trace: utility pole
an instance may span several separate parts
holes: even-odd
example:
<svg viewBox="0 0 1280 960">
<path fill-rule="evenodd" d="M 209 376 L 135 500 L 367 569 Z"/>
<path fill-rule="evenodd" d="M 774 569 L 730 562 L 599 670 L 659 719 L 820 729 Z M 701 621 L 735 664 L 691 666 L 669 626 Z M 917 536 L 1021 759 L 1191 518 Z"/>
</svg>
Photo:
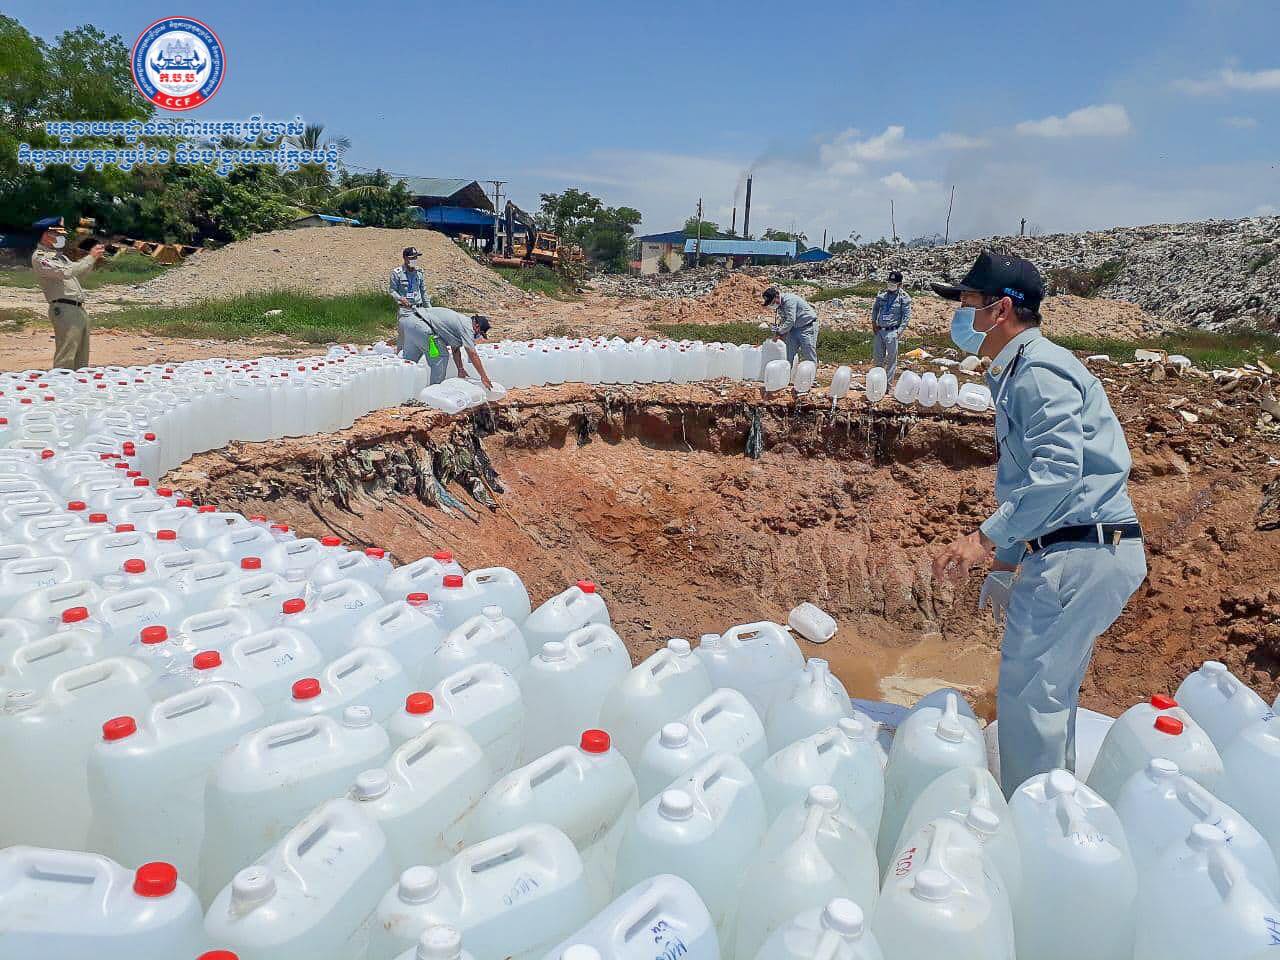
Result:
<svg viewBox="0 0 1280 960">
<path fill-rule="evenodd" d="M 731 235 L 736 233 L 736 209 L 737 211 L 736 204 L 733 208 L 730 233 Z"/>
<path fill-rule="evenodd" d="M 697 207 L 697 224 L 695 244 L 695 267 L 700 265 L 700 245 L 701 237 L 702 215 L 703 207 L 702 198 L 699 197 Z"/>
<path fill-rule="evenodd" d="M 748 175 L 746 183 L 743 235 L 743 239 L 751 239 L 749 229 L 752 189 L 752 176 Z"/>
<path fill-rule="evenodd" d="M 1019 237 L 1025 236 L 1026 221 L 1026 217 L 1022 217 L 1020 223 L 1020 230 Z"/>
<path fill-rule="evenodd" d="M 495 212 L 493 234 L 493 250 L 498 251 L 498 219 L 497 212 L 500 208 L 501 187 L 508 181 L 498 180 L 497 179 L 485 181 L 493 184 L 494 190 L 494 208 Z"/>
<path fill-rule="evenodd" d="M 894 202 L 891 198 L 890 204 L 891 208 L 891 225 L 893 240 L 895 244 L 898 242 L 898 237 L 896 231 L 896 223 L 894 209 Z"/>
<path fill-rule="evenodd" d="M 950 198 L 947 215 L 944 239 L 944 244 L 949 243 L 949 225 L 954 202 L 955 188 L 954 184 L 951 189 Z"/>
<path fill-rule="evenodd" d="M 824 228 L 823 238 L 821 250 L 825 251 L 827 247 L 827 228 Z"/>
</svg>

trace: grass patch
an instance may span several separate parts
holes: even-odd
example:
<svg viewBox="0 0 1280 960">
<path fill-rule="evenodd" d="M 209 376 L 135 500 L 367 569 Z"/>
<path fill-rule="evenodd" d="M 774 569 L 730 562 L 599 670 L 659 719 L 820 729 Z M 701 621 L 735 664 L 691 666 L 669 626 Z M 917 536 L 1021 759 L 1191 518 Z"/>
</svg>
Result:
<svg viewBox="0 0 1280 960">
<path fill-rule="evenodd" d="M 575 301 L 579 299 L 574 281 L 544 264 L 536 264 L 529 267 L 495 267 L 496 272 L 505 280 L 520 289 L 550 298 L 563 301 Z"/>
<path fill-rule="evenodd" d="M 0 308 L 0 332 L 21 332 L 27 324 L 40 319 L 38 314 L 28 308 Z"/>
<path fill-rule="evenodd" d="M 1123 258 L 1112 258 L 1094 267 L 1088 268 L 1064 267 L 1047 270 L 1051 292 L 1065 293 L 1088 298 L 1094 296 L 1118 277 L 1125 264 Z"/>
<path fill-rule="evenodd" d="M 91 321 L 94 327 L 140 331 L 159 336 L 182 338 L 236 339 L 274 335 L 316 344 L 332 342 L 371 342 L 394 333 L 396 314 L 392 301 L 383 292 L 369 291 L 333 297 L 323 297 L 287 291 L 204 301 L 181 307 L 126 307 L 113 313 L 95 316 L 91 311 Z M 265 314 L 279 310 L 280 314 L 269 316 Z"/>
<path fill-rule="evenodd" d="M 80 277 L 81 285 L 86 289 L 95 289 L 109 285 L 125 285 L 142 283 L 163 273 L 168 267 L 157 263 L 150 258 L 135 251 L 125 251 L 110 259 L 105 258 L 89 273 Z M 27 288 L 36 288 L 38 284 L 34 270 L 26 268 L 0 272 L 0 286 Z"/>
<path fill-rule="evenodd" d="M 851 286 L 823 288 L 807 299 L 814 303 L 849 297 L 856 297 L 872 299 L 884 289 L 884 284 L 871 280 L 867 280 Z"/>
</svg>

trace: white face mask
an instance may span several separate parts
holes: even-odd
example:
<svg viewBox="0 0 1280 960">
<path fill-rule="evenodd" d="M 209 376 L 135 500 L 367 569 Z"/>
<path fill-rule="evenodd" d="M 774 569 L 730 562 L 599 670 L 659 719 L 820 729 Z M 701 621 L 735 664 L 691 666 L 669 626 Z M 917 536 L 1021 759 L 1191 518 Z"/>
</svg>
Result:
<svg viewBox="0 0 1280 960">
<path fill-rule="evenodd" d="M 54 249 L 61 249 L 65 247 L 66 241 L 65 235 L 56 235 L 53 240 L 52 245 Z"/>
<path fill-rule="evenodd" d="M 898 292 L 900 285 L 897 283 L 890 283 L 886 285 L 889 292 Z"/>
</svg>

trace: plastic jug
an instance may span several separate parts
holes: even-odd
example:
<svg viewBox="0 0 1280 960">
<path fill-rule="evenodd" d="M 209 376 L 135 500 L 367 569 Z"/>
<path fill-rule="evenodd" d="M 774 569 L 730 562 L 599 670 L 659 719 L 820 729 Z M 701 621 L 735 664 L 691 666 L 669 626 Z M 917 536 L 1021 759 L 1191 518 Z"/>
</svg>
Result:
<svg viewBox="0 0 1280 960">
<path fill-rule="evenodd" d="M 102 598 L 102 594 L 97 584 L 90 580 L 73 580 L 29 592 L 14 604 L 7 616 L 34 624 L 41 633 L 46 633 L 58 628 L 61 623 L 64 612 L 77 607 L 96 609 Z"/>
<path fill-rule="evenodd" d="M 1192 777 L 1214 793 L 1219 793 L 1224 769 L 1221 758 L 1207 735 L 1173 698 L 1157 695 L 1126 710 L 1108 731 L 1087 780 L 1089 787 L 1113 804 L 1125 782 L 1134 774 L 1142 770 L 1151 759 L 1161 756 L 1176 763 L 1183 774 Z"/>
<path fill-rule="evenodd" d="M 42 556 L 8 560 L 0 565 L 0 613 L 7 613 L 16 601 L 30 591 L 70 581 L 74 576 L 73 568 L 65 558 L 54 556 Z"/>
<path fill-rule="evenodd" d="M 816 377 L 816 365 L 811 361 L 804 360 L 799 362 L 796 367 L 793 385 L 796 395 L 808 394 L 813 388 Z"/>
<path fill-rule="evenodd" d="M 282 704 L 280 719 L 321 714 L 339 717 L 347 706 L 365 706 L 371 709 L 375 722 L 382 723 L 398 709 L 413 687 L 399 663 L 387 652 L 378 648 L 362 647 L 331 660 L 318 677 L 299 678 L 291 687 L 291 697 Z"/>
<path fill-rule="evenodd" d="M 112 533 L 86 540 L 74 554 L 74 563 L 81 576 L 94 579 L 122 570 L 124 562 L 137 558 L 150 563 L 158 552 L 155 540 L 141 532 L 133 531 L 121 533 Z"/>
<path fill-rule="evenodd" d="M 484 607 L 483 613 L 469 618 L 450 631 L 423 662 L 417 679 L 420 685 L 433 686 L 446 677 L 465 667 L 487 662 L 495 664 L 516 676 L 523 672 L 528 660 L 526 644 L 520 630 L 510 618 L 504 615 L 501 608 L 492 604 Z"/>
<path fill-rule="evenodd" d="M 591 624 L 568 634 L 563 641 L 549 641 L 529 662 L 519 681 L 526 709 L 526 718 L 521 757 L 525 763 L 556 747 L 573 744 L 583 730 L 599 725 L 602 708 L 609 693 L 631 669 L 630 657 L 622 640 L 611 627 L 601 624 Z"/>
<path fill-rule="evenodd" d="M 763 388 L 766 393 L 772 393 L 784 389 L 790 381 L 791 375 L 791 366 L 785 359 L 769 360 L 764 367 Z"/>
<path fill-rule="evenodd" d="M 249 733 L 224 755 L 209 779 L 206 795 L 206 828 L 202 846 L 200 892 L 206 903 L 225 886 L 237 872 L 255 861 L 318 803 L 344 792 L 359 772 L 382 763 L 391 749 L 385 730 L 374 723 L 368 707 L 349 707 L 340 722 L 324 714 L 270 725 Z"/>
<path fill-rule="evenodd" d="M 613 883 L 617 852 L 623 833 L 637 810 L 637 784 L 624 758 L 611 747 L 609 735 L 600 729 L 583 732 L 580 745 L 559 747 L 498 780 L 478 804 L 469 820 L 468 833 L 473 842 L 531 823 L 543 822 L 559 828 L 574 844 L 582 858 L 585 881 L 598 907 L 607 902 Z"/>
<path fill-rule="evenodd" d="M 424 593 L 431 594 L 440 590 L 445 575 L 464 576 L 465 570 L 455 561 L 452 551 L 443 550 L 399 567 L 388 577 L 383 587 L 383 594 L 388 601 L 405 599 L 410 593 Z"/>
<path fill-rule="evenodd" d="M 539 651 L 546 642 L 556 640 L 563 641 L 566 635 L 575 630 L 593 623 L 609 626 L 611 622 L 607 607 L 594 582 L 580 579 L 577 584 L 554 596 L 532 611 L 524 622 L 522 629 L 528 648 L 528 657 Z"/>
<path fill-rule="evenodd" d="M 322 586 L 342 580 L 358 580 L 371 586 L 381 593 L 393 568 L 381 548 L 369 548 L 364 551 L 350 551 L 324 558 L 310 571 L 310 580 L 314 586 Z"/>
<path fill-rule="evenodd" d="M 1254 722 L 1242 730 L 1227 748 L 1223 759 L 1226 771 L 1219 795 L 1251 823 L 1267 841 L 1276 857 L 1280 861 L 1280 804 L 1275 803 L 1280 786 L 1280 724 L 1274 714 Z"/>
<path fill-rule="evenodd" d="M 149 862 L 132 871 L 98 854 L 13 845 L 0 851 L 0 954 L 4 960 L 79 960 L 89 956 L 103 960 L 136 960 L 140 958 L 195 958 L 208 946 L 200 904 L 192 891 L 169 863 Z"/>
<path fill-rule="evenodd" d="M 714 691 L 677 720 L 666 724 L 647 741 L 635 767 L 641 802 L 647 801 L 669 787 L 709 755 L 723 753 L 739 757 L 749 769 L 755 769 L 768 755 L 764 728 L 756 712 L 740 692 L 728 688 L 721 688 Z"/>
<path fill-rule="evenodd" d="M 225 608 L 205 611 L 187 616 L 178 625 L 177 634 L 191 648 L 197 651 L 225 650 L 235 642 L 262 630 L 262 621 L 250 611 L 241 608 Z"/>
<path fill-rule="evenodd" d="M 927 707 L 912 714 L 900 725 L 894 738 L 885 772 L 885 803 L 878 839 L 878 855 L 882 863 L 888 862 L 912 804 L 920 794 L 933 780 L 952 769 L 967 766 L 985 768 L 986 756 L 984 741 L 975 721 L 959 713 L 959 696 L 949 693 L 944 708 Z"/>
<path fill-rule="evenodd" d="M 110 593 L 103 598 L 98 607 L 98 615 L 113 635 L 123 638 L 135 638 L 147 627 L 180 623 L 186 612 L 173 594 L 158 586 L 147 586 Z"/>
<path fill-rule="evenodd" d="M 872 926 L 885 957 L 894 960 L 1014 960 L 1014 930 L 1006 894 L 985 870 L 986 864 L 980 845 L 960 824 L 943 818 L 934 822 L 918 835 L 924 845 L 910 849 L 894 864 L 881 892 Z M 1034 953 L 1024 953 L 1020 942 L 1017 957 L 1039 957 Z"/>
<path fill-rule="evenodd" d="M 249 557 L 261 558 L 265 553 L 275 546 L 276 542 L 269 529 L 258 524 L 230 529 L 210 539 L 203 547 L 217 559 L 238 564 L 243 559 Z"/>
<path fill-rule="evenodd" d="M 756 960 L 882 960 L 884 956 L 860 907 L 847 898 L 834 898 L 825 907 L 806 910 L 772 933 L 756 954 Z"/>
<path fill-rule="evenodd" d="M 275 573 L 266 571 L 254 572 L 248 569 L 242 569 L 241 576 L 215 595 L 210 608 L 237 607 L 247 609 L 270 624 L 281 612 L 285 601 L 300 600 L 305 589 L 305 581 L 293 582 Z"/>
<path fill-rule="evenodd" d="M 404 669 L 407 676 L 415 679 L 421 676 L 423 665 L 445 638 L 446 633 L 442 628 L 438 610 L 428 601 L 398 600 L 384 605 L 366 614 L 356 627 L 348 642 L 351 649 L 367 646 L 382 649 L 394 656 Z"/>
<path fill-rule="evenodd" d="M 323 804 L 294 827 L 260 861 L 239 871 L 213 902 L 205 919 L 209 939 L 232 949 L 240 960 L 300 960 L 304 958 L 349 958 L 366 956 L 370 933 L 369 924 L 380 897 L 394 876 L 385 838 L 379 826 L 362 815 L 352 800 L 336 799 Z"/>
<path fill-rule="evenodd" d="M 814 786 L 803 802 L 787 809 L 768 831 L 760 850 L 743 876 L 734 948 L 738 955 L 754 956 L 771 933 L 805 910 L 818 909 L 837 896 L 850 899 L 869 914 L 873 913 L 879 890 L 879 873 L 871 839 L 841 807 L 837 792 L 829 786 Z"/>
<path fill-rule="evenodd" d="M 938 380 L 938 405 L 945 409 L 950 409 L 956 405 L 959 391 L 959 385 L 956 376 L 950 373 L 944 373 Z"/>
<path fill-rule="evenodd" d="M 774 701 L 790 692 L 805 662 L 797 644 L 785 628 L 773 622 L 759 622 L 732 627 L 719 637 L 704 635 L 696 651 L 706 668 L 714 687 L 729 687 L 742 691 L 761 717 L 766 717 Z"/>
<path fill-rule="evenodd" d="M 1138 882 L 1120 822 L 1105 800 L 1062 769 L 1030 778 L 1016 790 L 1010 802 L 1010 811 L 1022 851 L 1023 891 L 1014 923 L 1020 953 L 1046 960 L 1064 960 L 1086 956 L 1106 960 L 1127 960 L 1132 956 L 1134 931 L 1133 908 Z"/>
<path fill-rule="evenodd" d="M 281 572 L 293 570 L 300 571 L 305 577 L 310 575 L 312 569 L 331 552 L 319 541 L 313 538 L 299 538 L 275 543 L 262 557 L 264 568 Z"/>
<path fill-rule="evenodd" d="M 1114 809 L 1122 824 L 1140 882 L 1158 882 L 1152 873 L 1167 851 L 1184 840 L 1195 823 L 1204 823 L 1223 831 L 1231 845 L 1232 851 L 1246 869 L 1252 881 L 1274 898 L 1280 895 L 1280 871 L 1270 847 L 1258 831 L 1235 810 L 1194 781 L 1181 775 L 1175 763 L 1161 758 L 1151 760 L 1145 769 L 1131 777 L 1121 791 Z"/>
<path fill-rule="evenodd" d="M 667 874 L 647 879 L 621 894 L 586 925 L 547 953 L 542 960 L 560 960 L 565 957 L 596 960 L 642 960 L 686 958 L 690 960 L 720 960 L 721 954 L 714 925 L 705 905 L 691 885 L 681 878 Z"/>
<path fill-rule="evenodd" d="M 852 371 L 850 367 L 842 365 L 835 370 L 828 392 L 836 402 L 848 394 L 852 378 Z"/>
<path fill-rule="evenodd" d="M 835 620 L 813 603 L 803 602 L 792 609 L 788 616 L 788 626 L 802 637 L 814 643 L 826 643 L 836 634 L 837 626 Z"/>
<path fill-rule="evenodd" d="M 439 589 L 432 593 L 432 597 L 441 603 L 445 628 L 452 629 L 481 614 L 487 606 L 495 605 L 516 625 L 523 623 L 529 617 L 531 606 L 528 593 L 518 575 L 506 567 L 491 567 L 474 570 L 458 579 L 457 575 L 445 576 Z"/>
<path fill-rule="evenodd" d="M 870 369 L 866 375 L 865 386 L 865 394 L 868 402 L 874 404 L 883 399 L 887 392 L 887 375 L 885 369 L 877 366 Z"/>
<path fill-rule="evenodd" d="M 456 723 L 466 729 L 483 749 L 496 777 L 503 776 L 515 767 L 526 713 L 518 685 L 509 672 L 493 663 L 485 662 L 464 668 L 445 678 L 429 692 L 414 692 L 407 697 L 404 706 L 391 717 L 387 724 L 393 743 L 398 744 L 419 734 L 430 724 L 441 721 Z"/>
<path fill-rule="evenodd" d="M 983 412 L 991 408 L 992 400 L 990 390 L 983 384 L 970 382 L 960 386 L 957 395 L 957 403 L 961 408 L 971 412 Z"/>
<path fill-rule="evenodd" d="M 109 658 L 59 674 L 50 682 L 42 695 L 29 691 L 10 691 L 0 711 L 0 764 L 29 786 L 6 791 L 0 823 L 0 846 L 22 843 L 65 849 L 84 849 L 90 818 L 85 769 L 89 754 L 101 733 L 103 719 L 123 714 L 142 715 L 152 704 L 146 688 L 152 674 L 144 664 L 125 658 Z"/>
<path fill-rule="evenodd" d="M 939 388 L 937 375 L 930 371 L 921 375 L 916 401 L 923 408 L 931 408 L 938 402 Z"/>
<path fill-rule="evenodd" d="M 701 659 L 690 651 L 688 641 L 673 638 L 666 648 L 656 651 L 626 674 L 606 697 L 600 713 L 600 726 L 609 731 L 615 746 L 635 769 L 647 741 L 669 720 L 679 717 L 713 692 L 712 684 L 707 670 Z"/>
<path fill-rule="evenodd" d="M 391 858 L 397 873 L 419 864 L 438 865 L 460 850 L 464 842 L 463 821 L 493 782 L 491 767 L 478 743 L 460 725 L 436 722 L 415 737 L 399 745 L 384 766 L 360 772 L 349 795 L 366 815 L 379 823 L 388 839 Z"/>
<path fill-rule="evenodd" d="M 1270 707 L 1258 694 L 1231 674 L 1225 665 L 1217 661 L 1206 661 L 1199 669 L 1189 674 L 1179 687 L 1175 696 L 1179 705 L 1186 709 L 1210 738 L 1220 753 L 1224 749 L 1244 727 L 1271 712 Z"/>
<path fill-rule="evenodd" d="M 843 684 L 831 673 L 828 660 L 811 657 L 788 693 L 774 701 L 767 717 L 765 727 L 770 748 L 775 752 L 791 743 L 834 726 L 839 719 L 853 717 L 852 705 Z"/>
<path fill-rule="evenodd" d="M 320 588 L 308 599 L 292 598 L 283 602 L 275 626 L 300 630 L 313 640 L 327 659 L 334 659 L 349 649 L 348 643 L 354 631 L 365 616 L 384 605 L 382 598 L 376 589 L 364 582 L 352 580 L 332 582 Z"/>
<path fill-rule="evenodd" d="M 918 399 L 921 377 L 912 370 L 904 370 L 900 374 L 893 391 L 895 400 L 904 405 L 910 405 Z"/>
<path fill-rule="evenodd" d="M 139 717 L 121 716 L 107 720 L 88 760 L 87 779 L 92 814 L 88 834 L 88 848 L 126 864 L 147 862 L 163 856 L 185 876 L 198 878 L 200 846 L 204 832 L 204 796 L 206 779 L 225 750 L 263 722 L 264 709 L 251 693 L 228 685 L 214 684 L 176 695 L 153 706 L 148 714 Z"/>
<path fill-rule="evenodd" d="M 254 694 L 262 704 L 271 718 L 279 716 L 284 702 L 291 696 L 293 684 L 304 677 L 313 676 L 323 668 L 324 660 L 318 648 L 300 631 L 277 628 L 256 633 L 234 641 L 223 649 L 203 650 L 193 656 L 192 665 L 202 673 L 203 683 L 226 682 L 242 686 Z"/>
<path fill-rule="evenodd" d="M 760 765 L 756 773 L 770 820 L 774 819 L 787 807 L 804 799 L 810 787 L 826 784 L 835 788 L 844 806 L 875 843 L 878 836 L 884 801 L 884 779 L 876 737 L 876 725 L 859 716 L 841 720 L 833 727 L 797 741 L 776 752 Z"/>
<path fill-rule="evenodd" d="M 107 645 L 100 636 L 89 630 L 60 630 L 39 640 L 33 640 L 0 654 L 0 694 L 24 690 L 42 692 L 56 676 L 67 671 L 96 662 L 118 651 L 106 649 Z"/>
<path fill-rule="evenodd" d="M 749 769 L 736 757 L 714 754 L 691 771 L 681 787 L 668 790 L 642 805 L 625 833 L 618 855 L 615 891 L 627 890 L 646 878 L 661 874 L 675 874 L 690 883 L 702 899 L 717 929 L 723 955 L 731 957 L 738 891 L 737 879 L 752 860 L 764 837 L 766 825 L 763 801 Z"/>
<path fill-rule="evenodd" d="M 402 957 L 419 960 L 418 944 L 424 942 L 432 930 L 451 929 L 460 936 L 456 927 L 462 912 L 458 890 L 446 885 L 444 881 L 453 878 L 430 866 L 418 865 L 402 871 L 397 882 L 380 899 L 372 920 L 368 960 L 398 960 Z M 446 960 L 446 958 L 429 952 L 426 960 Z"/>
</svg>

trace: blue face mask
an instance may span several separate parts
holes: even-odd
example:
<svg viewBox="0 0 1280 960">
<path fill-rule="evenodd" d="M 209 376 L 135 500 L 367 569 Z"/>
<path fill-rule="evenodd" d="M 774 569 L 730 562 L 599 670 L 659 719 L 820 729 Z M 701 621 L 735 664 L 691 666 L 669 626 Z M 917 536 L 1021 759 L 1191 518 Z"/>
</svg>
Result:
<svg viewBox="0 0 1280 960">
<path fill-rule="evenodd" d="M 975 329 L 976 308 L 965 306 L 961 306 L 954 311 L 951 324 L 950 335 L 954 344 L 965 353 L 977 355 L 989 331 L 980 332 Z"/>
</svg>

